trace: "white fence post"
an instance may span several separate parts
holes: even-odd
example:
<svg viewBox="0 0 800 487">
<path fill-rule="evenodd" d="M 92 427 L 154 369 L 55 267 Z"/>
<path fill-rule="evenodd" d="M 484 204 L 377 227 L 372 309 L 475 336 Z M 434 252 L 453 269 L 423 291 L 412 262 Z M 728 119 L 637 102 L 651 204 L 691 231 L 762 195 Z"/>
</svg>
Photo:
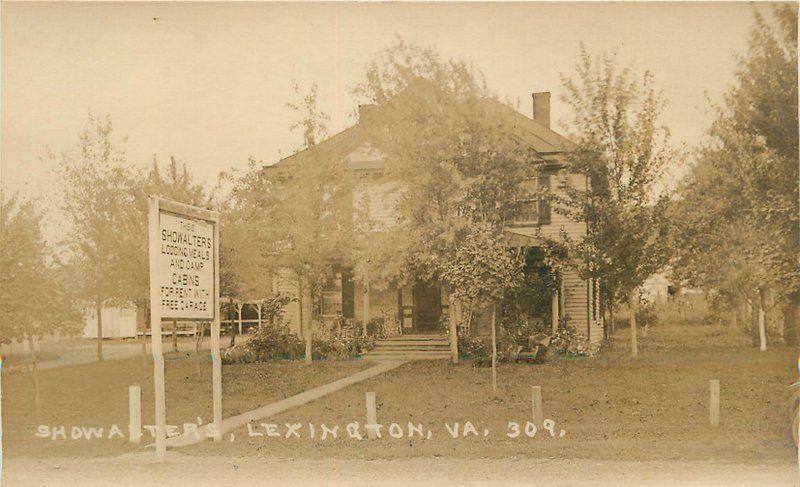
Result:
<svg viewBox="0 0 800 487">
<path fill-rule="evenodd" d="M 532 419 L 538 430 L 542 428 L 543 424 L 544 414 L 543 416 L 542 401 L 541 386 L 532 386 Z"/>
<path fill-rule="evenodd" d="M 140 443 L 142 437 L 141 414 L 141 390 L 139 385 L 131 385 L 129 388 L 129 441 L 136 444 Z"/>
<path fill-rule="evenodd" d="M 376 400 L 376 396 L 375 392 L 366 392 L 366 399 L 367 425 L 377 425 Z M 376 439 L 377 435 L 376 428 L 372 427 L 373 428 L 367 428 L 366 427 L 369 439 Z"/>
<path fill-rule="evenodd" d="M 720 417 L 720 385 L 719 380 L 709 380 L 710 388 L 709 417 L 711 426 L 715 427 L 719 425 Z"/>
</svg>

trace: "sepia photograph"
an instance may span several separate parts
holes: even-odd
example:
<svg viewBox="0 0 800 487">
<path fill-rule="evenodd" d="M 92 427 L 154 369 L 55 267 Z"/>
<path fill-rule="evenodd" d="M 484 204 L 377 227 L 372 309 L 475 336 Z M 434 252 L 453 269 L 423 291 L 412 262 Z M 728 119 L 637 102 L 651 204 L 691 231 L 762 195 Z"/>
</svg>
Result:
<svg viewBox="0 0 800 487">
<path fill-rule="evenodd" d="M 800 149 L 798 145 L 798 2 L 543 1 L 264 2 L 19 1 L 0 2 L 0 485 L 5 486 L 675 486 L 800 486 Z"/>
</svg>

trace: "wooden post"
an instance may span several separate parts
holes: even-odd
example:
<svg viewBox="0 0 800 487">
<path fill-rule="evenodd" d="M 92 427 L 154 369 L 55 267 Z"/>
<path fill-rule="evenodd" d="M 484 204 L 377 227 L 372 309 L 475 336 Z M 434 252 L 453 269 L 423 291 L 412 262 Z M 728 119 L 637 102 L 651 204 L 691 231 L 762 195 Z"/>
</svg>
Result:
<svg viewBox="0 0 800 487">
<path fill-rule="evenodd" d="M 552 298 L 551 309 L 551 320 L 552 332 L 553 334 L 557 333 L 559 325 L 559 290 L 554 290 Z"/>
<path fill-rule="evenodd" d="M 136 444 L 140 443 L 142 437 L 141 412 L 141 390 L 139 385 L 131 385 L 129 388 L 129 441 Z"/>
<path fill-rule="evenodd" d="M 496 332 L 496 304 L 493 303 L 492 308 L 491 330 L 492 342 L 492 360 L 491 364 L 492 370 L 492 382 L 493 394 L 497 397 L 497 355 Z"/>
<path fill-rule="evenodd" d="M 151 197 L 148 201 L 149 259 L 150 273 L 150 281 L 151 347 L 154 363 L 155 436 L 155 449 L 157 461 L 164 462 L 166 453 L 165 413 L 165 385 L 161 327 L 161 301 L 158 277 L 158 260 L 160 239 L 159 234 L 159 203 L 157 198 Z"/>
<path fill-rule="evenodd" d="M 376 400 L 376 396 L 375 392 L 366 392 L 366 424 L 371 425 L 377 424 Z M 377 433 L 375 428 L 367 428 L 367 432 L 369 439 L 377 439 Z"/>
<path fill-rule="evenodd" d="M 543 416 L 542 401 L 541 386 L 532 386 L 532 417 L 533 421 L 537 428 L 537 429 L 541 429 L 543 426 L 544 414 Z"/>
<path fill-rule="evenodd" d="M 631 354 L 634 358 L 638 357 L 637 328 L 636 322 L 637 296 L 635 290 L 632 290 L 629 299 L 630 317 L 629 323 L 630 321 L 631 345 Z"/>
<path fill-rule="evenodd" d="M 219 260 L 219 221 L 214 221 L 214 273 L 215 277 L 214 316 L 212 323 L 211 340 L 212 372 L 212 391 L 213 413 L 215 428 L 215 432 L 214 441 L 221 441 L 222 437 L 222 401 L 221 372 L 220 337 L 220 304 L 219 295 L 220 291 Z"/>
<path fill-rule="evenodd" d="M 260 329 L 262 324 L 262 318 L 263 300 L 258 301 L 257 310 L 258 315 L 257 319 L 257 323 L 258 329 Z"/>
<path fill-rule="evenodd" d="M 458 364 L 459 360 L 458 343 L 457 316 L 456 315 L 456 301 L 451 293 L 449 296 L 449 325 L 450 345 L 452 364 Z"/>
<path fill-rule="evenodd" d="M 720 417 L 720 385 L 719 380 L 709 380 L 710 388 L 709 417 L 711 426 L 715 427 L 719 425 Z"/>
<path fill-rule="evenodd" d="M 178 324 L 177 320 L 173 320 L 172 325 L 172 338 L 173 352 L 178 352 L 178 345 L 177 332 Z"/>
</svg>

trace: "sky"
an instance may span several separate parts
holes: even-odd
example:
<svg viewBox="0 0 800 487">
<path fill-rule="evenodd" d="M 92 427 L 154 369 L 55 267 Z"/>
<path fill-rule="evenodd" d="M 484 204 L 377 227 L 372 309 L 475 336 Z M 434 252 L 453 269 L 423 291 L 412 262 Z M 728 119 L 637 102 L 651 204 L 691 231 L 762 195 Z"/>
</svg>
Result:
<svg viewBox="0 0 800 487">
<path fill-rule="evenodd" d="M 45 197 L 60 190 L 54 162 L 44 157 L 48 147 L 56 153 L 76 151 L 78 135 L 90 112 L 111 117 L 117 137 L 124 138 L 128 163 L 143 166 L 157 157 L 166 163 L 171 155 L 186 163 L 196 178 L 213 186 L 220 171 L 246 167 L 249 156 L 269 164 L 299 148 L 301 135 L 289 129 L 295 118 L 285 104 L 296 99 L 290 86 L 294 79 L 303 89 L 318 84 L 320 108 L 331 115 L 331 134 L 354 123 L 355 105 L 350 90 L 363 79 L 365 65 L 400 36 L 407 42 L 436 47 L 444 58 L 464 59 L 485 74 L 489 87 L 503 99 L 520 100 L 519 110 L 530 117 L 532 91 L 551 91 L 553 125 L 570 117 L 562 101 L 560 75 L 574 73 L 581 40 L 592 55 L 615 50 L 620 62 L 640 72 L 649 68 L 669 102 L 662 120 L 670 127 L 675 144 L 697 145 L 713 117 L 708 100 L 718 102 L 734 80 L 735 52 L 744 52 L 755 7 L 746 3 L 330 3 L 279 4 L 275 3 L 2 3 L 2 111 L 0 139 L 0 185 L 4 190 Z"/>
</svg>

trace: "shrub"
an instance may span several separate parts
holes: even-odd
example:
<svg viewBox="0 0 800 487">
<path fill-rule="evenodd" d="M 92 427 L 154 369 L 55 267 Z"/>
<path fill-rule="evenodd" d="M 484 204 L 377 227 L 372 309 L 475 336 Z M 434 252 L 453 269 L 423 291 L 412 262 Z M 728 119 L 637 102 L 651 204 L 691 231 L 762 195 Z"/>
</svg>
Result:
<svg viewBox="0 0 800 487">
<path fill-rule="evenodd" d="M 589 343 L 584 336 L 576 332 L 572 326 L 563 325 L 552 338 L 550 344 L 550 349 L 559 355 L 574 356 L 592 357 L 596 355 L 600 347 Z"/>
<path fill-rule="evenodd" d="M 459 355 L 463 358 L 468 358 L 477 359 L 483 357 L 489 357 L 491 352 L 491 341 L 481 337 L 463 336 L 458 336 L 458 347 Z"/>
<path fill-rule="evenodd" d="M 475 366 L 487 366 L 491 364 L 491 337 L 459 336 L 458 341 L 459 357 L 467 359 L 472 359 Z M 525 346 L 518 344 L 515 336 L 510 333 L 501 326 L 497 326 L 497 361 L 501 363 L 512 361 L 513 356 L 516 352 L 517 346 Z M 525 338 L 525 344 L 527 344 L 527 335 Z"/>
<path fill-rule="evenodd" d="M 636 316 L 637 326 L 643 327 L 655 324 L 657 322 L 658 316 L 655 304 L 651 302 L 645 302 L 638 308 L 636 312 Z"/>
<path fill-rule="evenodd" d="M 222 359 L 226 363 L 239 363 L 262 362 L 274 360 L 296 360 L 305 358 L 305 342 L 285 326 L 266 324 L 255 332 L 245 343 L 224 351 Z M 327 336 L 319 335 L 315 336 L 312 341 L 312 358 L 316 360 L 338 360 L 355 358 L 371 349 L 374 344 L 373 340 L 363 338 L 359 332 L 356 336 L 332 335 Z"/>
</svg>

